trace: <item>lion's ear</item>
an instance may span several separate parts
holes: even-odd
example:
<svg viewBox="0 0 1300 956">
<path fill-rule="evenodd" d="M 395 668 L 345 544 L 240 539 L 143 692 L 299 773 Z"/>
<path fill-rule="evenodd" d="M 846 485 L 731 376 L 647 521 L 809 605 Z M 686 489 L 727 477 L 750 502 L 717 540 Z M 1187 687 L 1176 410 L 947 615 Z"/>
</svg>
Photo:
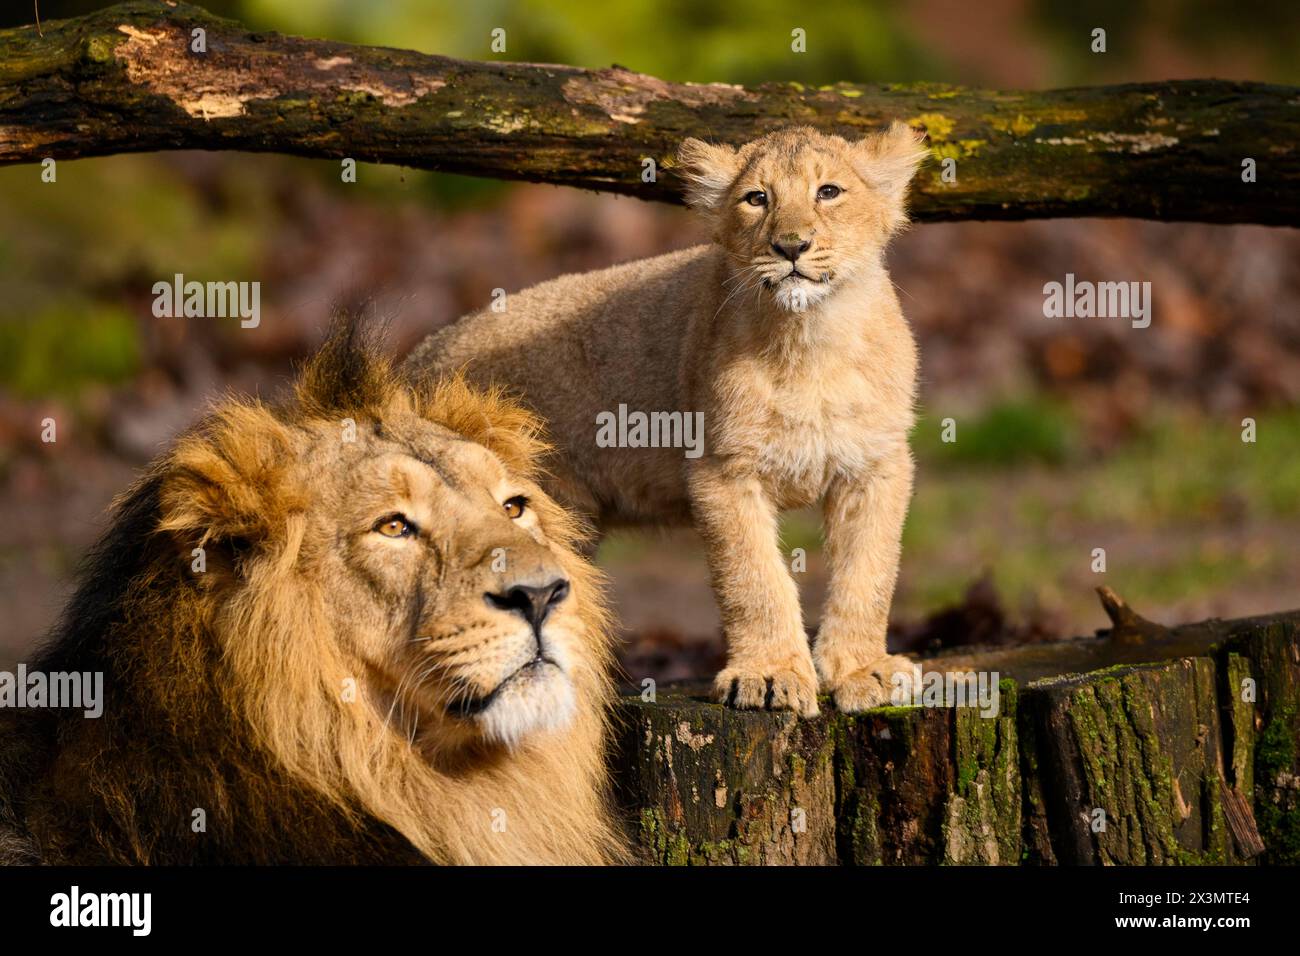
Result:
<svg viewBox="0 0 1300 956">
<path fill-rule="evenodd" d="M 922 161 L 930 154 L 926 146 L 926 134 L 898 121 L 894 121 L 885 132 L 870 134 L 855 144 L 857 169 L 865 180 L 901 204 L 909 184 Z"/>
<path fill-rule="evenodd" d="M 720 205 L 738 172 L 739 158 L 736 150 L 726 145 L 712 145 L 695 138 L 687 138 L 680 146 L 677 153 L 677 163 L 678 175 L 684 180 L 686 202 L 692 207 L 706 211 L 715 209 Z"/>
<path fill-rule="evenodd" d="M 303 507 L 290 487 L 287 472 L 296 455 L 292 433 L 262 406 L 231 403 L 218 410 L 204 427 L 182 438 L 166 462 L 160 492 L 160 530 L 171 533 L 183 549 L 202 547 L 211 542 L 254 545 L 273 540 L 285 531 L 289 516 Z"/>
<path fill-rule="evenodd" d="M 523 477 L 532 477 L 538 470 L 542 456 L 548 449 L 541 420 L 499 387 L 475 388 L 468 383 L 462 372 L 454 375 L 423 382 L 417 393 L 418 411 L 423 417 L 471 441 L 484 446 L 498 456 L 510 470 Z"/>
</svg>

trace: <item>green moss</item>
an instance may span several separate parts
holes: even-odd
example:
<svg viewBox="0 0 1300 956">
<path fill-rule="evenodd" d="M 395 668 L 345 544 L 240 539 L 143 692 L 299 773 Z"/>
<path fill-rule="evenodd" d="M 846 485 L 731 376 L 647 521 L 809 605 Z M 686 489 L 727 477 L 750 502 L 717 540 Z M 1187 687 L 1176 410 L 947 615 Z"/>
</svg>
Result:
<svg viewBox="0 0 1300 956">
<path fill-rule="evenodd" d="M 848 720 L 835 714 L 829 721 L 828 729 L 833 751 L 833 758 L 837 771 L 837 783 L 840 793 L 852 792 L 856 784 L 856 775 L 851 753 L 849 749 Z"/>
<path fill-rule="evenodd" d="M 1225 712 L 1228 719 L 1230 753 L 1225 754 L 1225 760 L 1230 760 L 1231 780 L 1247 801 L 1254 801 L 1254 701 L 1243 700 L 1243 682 L 1252 678 L 1251 659 L 1237 653 L 1225 652 L 1220 665 L 1224 675 L 1223 695 L 1228 703 Z"/>
<path fill-rule="evenodd" d="M 905 706 L 886 705 L 863 712 L 864 714 L 884 718 L 892 723 L 909 719 L 921 712 L 923 708 L 911 705 Z"/>
<path fill-rule="evenodd" d="M 875 865 L 882 865 L 880 837 L 877 824 L 880 814 L 880 807 L 874 796 L 868 797 L 859 797 L 855 803 L 849 823 L 849 831 L 853 861 L 858 864 Z"/>
<path fill-rule="evenodd" d="M 1258 736 L 1254 752 L 1255 814 L 1260 835 L 1269 852 L 1269 861 L 1276 864 L 1293 865 L 1300 863 L 1300 791 L 1296 790 L 1294 780 L 1296 769 L 1296 747 L 1295 710 L 1289 706 L 1277 708 Z"/>
<path fill-rule="evenodd" d="M 1017 725 L 1018 715 L 1018 687 L 1010 678 L 999 680 L 999 713 L 993 717 L 984 717 L 972 707 L 953 710 L 956 777 L 951 797 L 961 803 L 950 803 L 944 825 L 945 855 L 953 827 L 963 827 L 963 844 L 974 854 L 973 858 L 949 862 L 1013 863 L 1022 853 L 1021 825 L 1023 793 Z M 992 830 L 997 844 L 996 859 L 986 848 L 986 828 Z"/>
<path fill-rule="evenodd" d="M 1257 770 L 1267 778 L 1270 774 L 1275 778 L 1278 772 L 1290 772 L 1294 766 L 1296 744 L 1291 730 L 1292 714 L 1289 708 L 1277 712 L 1269 721 L 1260 735 L 1255 752 Z"/>
<path fill-rule="evenodd" d="M 1072 692 L 1067 713 L 1078 747 L 1086 784 L 1084 799 L 1106 811 L 1107 831 L 1097 834 L 1097 848 L 1103 862 L 1166 863 L 1176 856 L 1180 848 L 1174 835 L 1172 767 L 1148 718 L 1152 690 L 1145 685 L 1141 671 L 1118 676 L 1111 674 L 1090 681 Z M 1174 681 L 1163 691 L 1176 693 Z M 1177 701 L 1166 701 L 1174 709 Z"/>
<path fill-rule="evenodd" d="M 111 64 L 115 59 L 117 46 L 126 39 L 125 35 L 114 36 L 102 33 L 91 36 L 86 43 L 85 48 L 86 57 L 93 62 L 104 64 Z"/>
<path fill-rule="evenodd" d="M 685 834 L 678 832 L 669 833 L 661 812 L 653 808 L 643 808 L 640 817 L 640 844 L 650 850 L 653 860 L 664 865 L 675 866 L 687 865 L 690 861 L 691 851 L 690 843 Z"/>
<path fill-rule="evenodd" d="M 788 755 L 787 762 L 793 776 L 797 780 L 806 779 L 807 769 L 807 762 L 801 755 L 796 752 L 792 752 Z"/>
</svg>

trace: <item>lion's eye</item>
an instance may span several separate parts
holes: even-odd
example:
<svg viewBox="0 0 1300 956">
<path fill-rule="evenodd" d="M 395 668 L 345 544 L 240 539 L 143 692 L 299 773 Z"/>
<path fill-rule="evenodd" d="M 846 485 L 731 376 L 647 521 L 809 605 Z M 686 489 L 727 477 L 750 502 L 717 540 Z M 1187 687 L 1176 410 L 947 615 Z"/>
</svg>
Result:
<svg viewBox="0 0 1300 956">
<path fill-rule="evenodd" d="M 372 529 L 385 537 L 396 538 L 411 536 L 417 532 L 415 526 L 406 519 L 404 515 L 394 514 L 381 519 Z"/>
<path fill-rule="evenodd" d="M 831 200 L 839 196 L 843 190 L 839 187 L 831 184 L 821 186 L 817 193 L 817 198 L 821 200 Z"/>
<path fill-rule="evenodd" d="M 766 193 L 760 190 L 756 190 L 748 193 L 743 197 L 743 201 L 749 205 L 759 207 L 767 205 L 767 197 Z"/>
<path fill-rule="evenodd" d="M 523 495 L 512 497 L 504 502 L 504 508 L 507 516 L 513 520 L 522 516 L 528 503 L 528 499 Z"/>
</svg>

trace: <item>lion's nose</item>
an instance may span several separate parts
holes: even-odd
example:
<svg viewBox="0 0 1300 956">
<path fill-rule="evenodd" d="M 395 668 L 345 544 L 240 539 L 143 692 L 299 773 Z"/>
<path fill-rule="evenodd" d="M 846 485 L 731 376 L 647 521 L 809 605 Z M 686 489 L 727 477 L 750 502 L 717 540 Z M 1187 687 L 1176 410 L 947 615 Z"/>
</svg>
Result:
<svg viewBox="0 0 1300 956">
<path fill-rule="evenodd" d="M 537 586 L 518 584 L 511 587 L 503 593 L 489 593 L 485 595 L 489 603 L 502 610 L 519 612 L 535 630 L 539 629 L 552 608 L 566 599 L 570 591 L 570 583 L 565 579 L 556 579 L 548 584 Z"/>
<path fill-rule="evenodd" d="M 771 246 L 775 252 L 793 263 L 805 252 L 809 249 L 811 242 L 796 236 L 772 241 Z"/>
</svg>

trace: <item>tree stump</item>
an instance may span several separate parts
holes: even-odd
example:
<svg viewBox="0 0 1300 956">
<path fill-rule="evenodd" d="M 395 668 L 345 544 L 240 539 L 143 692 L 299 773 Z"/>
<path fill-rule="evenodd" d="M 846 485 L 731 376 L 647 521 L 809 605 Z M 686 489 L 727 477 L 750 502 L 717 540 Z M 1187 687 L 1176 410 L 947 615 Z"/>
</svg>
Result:
<svg viewBox="0 0 1300 956">
<path fill-rule="evenodd" d="M 825 699 L 822 716 L 806 721 L 787 713 L 733 711 L 711 702 L 703 684 L 660 689 L 653 701 L 631 694 L 620 701 L 614 764 L 617 793 L 642 862 L 657 864 L 1154 864 L 1300 862 L 1300 611 L 1271 616 L 1158 629 L 1138 640 L 1125 631 L 1060 643 L 948 653 L 918 661 L 925 672 L 998 674 L 1000 695 L 997 715 L 983 716 L 975 707 L 886 707 L 853 716 L 836 713 Z"/>
</svg>

